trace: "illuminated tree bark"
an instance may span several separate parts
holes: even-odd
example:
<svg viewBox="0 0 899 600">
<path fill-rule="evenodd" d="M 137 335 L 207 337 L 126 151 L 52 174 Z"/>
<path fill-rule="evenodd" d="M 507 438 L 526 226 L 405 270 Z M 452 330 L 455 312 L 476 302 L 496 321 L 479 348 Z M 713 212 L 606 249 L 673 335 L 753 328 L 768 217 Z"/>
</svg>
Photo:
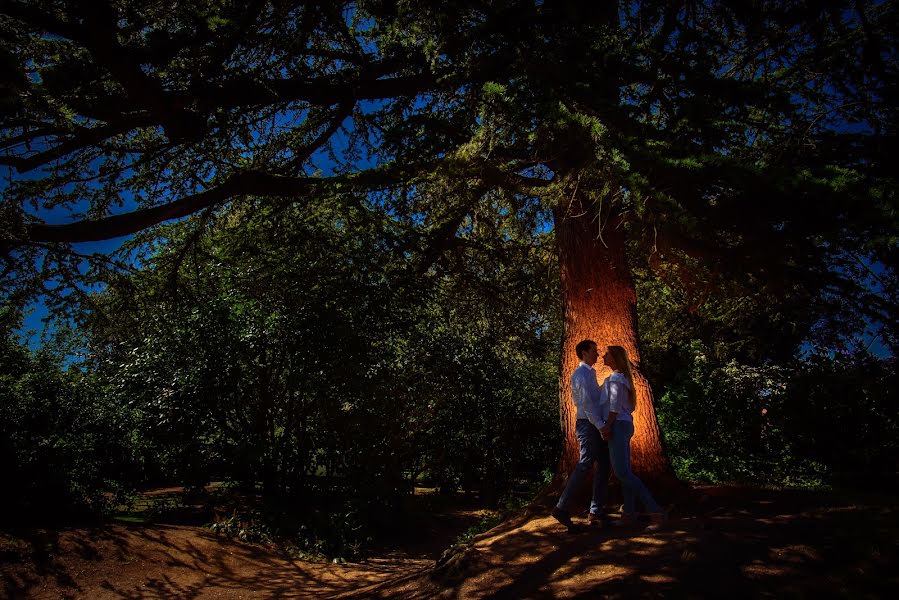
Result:
<svg viewBox="0 0 899 600">
<path fill-rule="evenodd" d="M 556 208 L 555 220 L 564 307 L 564 337 L 562 346 L 559 390 L 561 423 L 564 441 L 564 448 L 557 472 L 564 478 L 578 461 L 578 445 L 575 434 L 575 408 L 571 400 L 570 375 L 579 363 L 575 350 L 576 343 L 584 339 L 591 339 L 598 343 L 601 358 L 606 345 L 620 345 L 626 349 L 633 364 L 633 374 L 638 404 L 634 416 L 635 433 L 631 445 L 633 470 L 654 490 L 669 487 L 677 482 L 664 451 L 654 408 L 652 390 L 641 370 L 636 314 L 636 294 L 625 252 L 626 235 L 619 219 L 611 218 L 601 228 L 594 207 L 583 207 L 576 198 L 571 204 Z M 600 384 L 610 372 L 599 359 L 596 368 Z"/>
</svg>

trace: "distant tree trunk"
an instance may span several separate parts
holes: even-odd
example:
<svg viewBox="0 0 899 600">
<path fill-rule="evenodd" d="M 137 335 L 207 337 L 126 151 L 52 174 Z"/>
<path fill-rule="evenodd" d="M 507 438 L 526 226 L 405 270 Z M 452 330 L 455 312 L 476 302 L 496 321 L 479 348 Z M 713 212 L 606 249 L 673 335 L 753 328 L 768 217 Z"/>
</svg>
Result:
<svg viewBox="0 0 899 600">
<path fill-rule="evenodd" d="M 637 408 L 634 414 L 635 432 L 631 445 L 633 470 L 655 493 L 678 483 L 663 448 L 654 407 L 651 387 L 641 371 L 636 312 L 636 294 L 625 251 L 626 232 L 618 219 L 610 218 L 601 231 L 595 208 L 582 205 L 577 198 L 555 210 L 555 220 L 564 307 L 564 337 L 561 352 L 561 367 L 559 388 L 561 424 L 565 443 L 556 478 L 559 484 L 578 461 L 578 444 L 575 434 L 575 408 L 571 400 L 570 377 L 579 361 L 575 353 L 575 344 L 584 339 L 593 339 L 598 345 L 601 355 L 596 367 L 599 383 L 611 372 L 601 364 L 604 348 L 609 345 L 620 345 L 626 349 L 633 364 L 633 373 L 637 399 Z"/>
</svg>

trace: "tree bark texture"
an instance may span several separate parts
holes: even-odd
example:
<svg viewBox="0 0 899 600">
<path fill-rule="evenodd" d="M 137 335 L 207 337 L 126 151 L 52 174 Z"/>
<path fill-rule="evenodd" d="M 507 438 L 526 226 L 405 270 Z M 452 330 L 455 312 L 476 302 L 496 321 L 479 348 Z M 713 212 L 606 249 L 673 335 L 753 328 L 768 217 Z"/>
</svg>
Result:
<svg viewBox="0 0 899 600">
<path fill-rule="evenodd" d="M 601 226 L 595 206 L 583 206 L 577 197 L 569 203 L 555 208 L 555 221 L 564 308 L 564 335 L 561 353 L 561 368 L 559 385 L 561 425 L 565 444 L 557 472 L 563 478 L 568 475 L 578 460 L 578 444 L 575 433 L 576 410 L 571 398 L 570 376 L 579 363 L 574 347 L 583 339 L 591 339 L 598 344 L 600 359 L 595 366 L 600 384 L 612 372 L 601 363 L 607 345 L 619 345 L 625 348 L 633 364 L 632 372 L 636 389 L 637 407 L 634 416 L 635 433 L 631 443 L 632 469 L 652 489 L 669 486 L 677 480 L 664 451 L 654 407 L 651 387 L 641 371 L 636 311 L 636 293 L 625 251 L 626 234 L 620 219 L 611 218 Z"/>
</svg>

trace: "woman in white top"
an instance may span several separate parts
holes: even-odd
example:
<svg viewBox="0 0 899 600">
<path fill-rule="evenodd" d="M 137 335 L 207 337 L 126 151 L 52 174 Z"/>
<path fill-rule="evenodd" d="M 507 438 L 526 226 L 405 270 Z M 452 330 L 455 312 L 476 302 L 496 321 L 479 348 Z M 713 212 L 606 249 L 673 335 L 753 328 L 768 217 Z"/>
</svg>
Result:
<svg viewBox="0 0 899 600">
<path fill-rule="evenodd" d="M 664 521 L 664 513 L 641 480 L 632 473 L 630 461 L 630 441 L 634 433 L 633 414 L 636 407 L 636 400 L 630 362 L 626 350 L 619 346 L 608 346 L 603 356 L 604 364 L 613 370 L 612 374 L 605 379 L 601 387 L 602 400 L 609 402 L 609 419 L 600 432 L 608 442 L 611 462 L 614 473 L 621 483 L 624 500 L 623 524 L 636 523 L 635 497 L 639 497 L 650 517 L 650 524 L 646 531 L 654 531 L 659 529 Z"/>
</svg>

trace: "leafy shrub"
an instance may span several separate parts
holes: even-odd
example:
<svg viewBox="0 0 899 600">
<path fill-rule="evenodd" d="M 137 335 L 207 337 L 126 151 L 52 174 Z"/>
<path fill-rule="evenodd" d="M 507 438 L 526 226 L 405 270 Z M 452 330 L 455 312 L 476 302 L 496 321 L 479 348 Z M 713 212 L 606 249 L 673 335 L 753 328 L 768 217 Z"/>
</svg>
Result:
<svg viewBox="0 0 899 600">
<path fill-rule="evenodd" d="M 899 466 L 899 377 L 896 358 L 881 359 L 862 351 L 853 353 L 815 354 L 803 360 L 790 379 L 788 393 L 792 401 L 784 407 L 783 419 L 796 455 L 825 464 L 831 480 L 839 484 L 881 489 L 896 489 Z"/>
<path fill-rule="evenodd" d="M 37 520 L 45 522 L 100 513 L 119 502 L 132 487 L 133 467 L 128 441 L 130 429 L 129 412 L 110 402 L 96 387 L 92 379 L 74 369 L 67 370 L 47 352 L 33 354 L 8 331 L 0 347 L 0 461 L 4 466 L 4 478 L 8 491 L 0 496 L 0 514 L 4 520 L 17 524 Z"/>
<path fill-rule="evenodd" d="M 552 298 L 547 289 L 533 290 L 534 273 L 545 273 L 544 254 L 506 234 L 504 252 L 481 255 L 471 276 L 449 272 L 422 272 L 416 253 L 397 252 L 391 240 L 403 233 L 401 223 L 372 219 L 362 203 L 349 207 L 340 199 L 323 199 L 299 208 L 229 212 L 186 255 L 178 244 L 191 234 L 187 223 L 166 226 L 171 243 L 152 250 L 141 270 L 112 283 L 96 300 L 112 319 L 92 321 L 92 367 L 117 403 L 129 406 L 135 417 L 135 446 L 146 482 L 199 485 L 215 477 L 262 497 L 261 513 L 220 528 L 252 531 L 238 525 L 251 522 L 294 542 L 299 553 L 351 556 L 381 529 L 389 529 L 422 472 L 448 490 L 475 489 L 495 501 L 524 480 L 533 479 L 556 460 L 558 451 L 556 330 L 542 312 Z M 496 290 L 514 290 L 505 297 Z"/>
<path fill-rule="evenodd" d="M 483 499 L 495 504 L 520 481 L 542 480 L 542 471 L 557 460 L 560 443 L 558 426 L 557 363 L 552 353 L 531 355 L 460 328 L 452 330 L 435 324 L 433 337 L 428 346 L 440 348 L 440 366 L 429 379 L 432 383 L 426 433 L 422 442 L 426 452 L 422 459 L 427 466 L 427 475 L 435 486 L 447 493 L 460 488 L 479 491 Z"/>
<path fill-rule="evenodd" d="M 825 355 L 820 353 L 785 365 L 745 365 L 733 360 L 723 363 L 714 360 L 699 341 L 684 349 L 689 367 L 682 369 L 656 404 L 667 448 L 678 475 L 687 480 L 732 481 L 811 487 L 834 483 L 877 486 L 895 485 L 897 465 L 895 461 L 899 431 L 894 390 L 898 389 L 895 361 L 879 359 L 866 353 Z"/>
</svg>

